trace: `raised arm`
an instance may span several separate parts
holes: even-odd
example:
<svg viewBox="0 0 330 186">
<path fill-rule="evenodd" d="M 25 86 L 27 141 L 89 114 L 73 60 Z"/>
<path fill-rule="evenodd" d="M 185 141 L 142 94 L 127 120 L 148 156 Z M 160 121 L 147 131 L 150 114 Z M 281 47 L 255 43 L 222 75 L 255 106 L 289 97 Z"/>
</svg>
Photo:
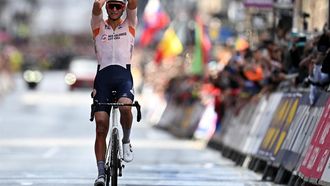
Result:
<svg viewBox="0 0 330 186">
<path fill-rule="evenodd" d="M 104 5 L 106 0 L 95 0 L 93 5 L 92 14 L 91 25 L 93 36 L 94 39 L 99 33 L 101 23 L 103 20 L 102 8 Z"/>
<path fill-rule="evenodd" d="M 128 0 L 127 9 L 127 17 L 129 21 L 129 24 L 135 28 L 137 24 L 137 8 L 138 0 Z"/>
<path fill-rule="evenodd" d="M 93 6 L 92 12 L 94 16 L 99 16 L 102 12 L 102 8 L 104 5 L 106 0 L 95 0 Z"/>
<path fill-rule="evenodd" d="M 133 10 L 137 8 L 137 0 L 128 0 L 127 8 L 131 10 Z"/>
</svg>

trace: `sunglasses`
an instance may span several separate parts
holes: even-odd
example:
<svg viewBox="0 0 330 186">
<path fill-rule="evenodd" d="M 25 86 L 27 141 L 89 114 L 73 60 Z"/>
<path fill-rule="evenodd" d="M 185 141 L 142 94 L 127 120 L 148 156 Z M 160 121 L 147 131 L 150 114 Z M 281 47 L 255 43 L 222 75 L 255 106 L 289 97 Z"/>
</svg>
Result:
<svg viewBox="0 0 330 186">
<path fill-rule="evenodd" d="M 116 7 L 116 10 L 120 10 L 124 8 L 124 5 L 120 4 L 108 3 L 107 6 L 110 10 L 114 10 Z"/>
</svg>

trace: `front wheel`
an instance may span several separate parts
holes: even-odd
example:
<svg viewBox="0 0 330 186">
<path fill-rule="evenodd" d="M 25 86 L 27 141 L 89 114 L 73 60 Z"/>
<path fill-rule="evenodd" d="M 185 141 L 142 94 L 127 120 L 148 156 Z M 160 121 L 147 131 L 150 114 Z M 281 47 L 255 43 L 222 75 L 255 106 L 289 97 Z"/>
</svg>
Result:
<svg viewBox="0 0 330 186">
<path fill-rule="evenodd" d="M 109 186 L 110 180 L 110 174 L 111 176 L 110 172 L 110 168 L 109 163 L 107 163 L 106 170 L 105 169 L 106 177 L 106 186 Z"/>
<path fill-rule="evenodd" d="M 114 128 L 116 129 L 113 129 L 112 137 L 111 156 L 111 186 L 117 186 L 118 176 L 119 161 L 118 158 L 119 140 L 118 141 L 119 137 L 118 129 Z"/>
</svg>

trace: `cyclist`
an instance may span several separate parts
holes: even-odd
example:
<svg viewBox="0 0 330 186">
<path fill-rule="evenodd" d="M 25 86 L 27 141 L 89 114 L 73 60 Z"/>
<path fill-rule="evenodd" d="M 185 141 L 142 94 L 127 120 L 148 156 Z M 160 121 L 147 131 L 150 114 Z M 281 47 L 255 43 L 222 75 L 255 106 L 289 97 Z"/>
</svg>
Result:
<svg viewBox="0 0 330 186">
<path fill-rule="evenodd" d="M 94 84 L 93 97 L 94 101 L 103 102 L 110 102 L 112 99 L 112 91 L 117 91 L 118 102 L 130 104 L 134 101 L 133 80 L 130 68 L 135 36 L 135 30 L 137 23 L 137 0 L 109 0 L 94 0 L 91 23 L 92 28 L 96 54 L 98 61 L 98 69 Z M 94 186 L 103 186 L 105 182 L 105 161 L 106 139 L 109 128 L 109 120 L 110 108 L 107 106 L 97 106 L 95 109 L 96 133 L 95 149 L 98 171 L 98 176 L 95 182 Z M 131 107 L 120 107 L 120 120 L 123 130 L 123 155 L 125 163 L 133 160 L 133 154 L 132 147 L 130 143 L 130 134 L 132 123 L 132 116 Z M 108 18 L 104 21 L 102 10 L 104 4 Z"/>
</svg>

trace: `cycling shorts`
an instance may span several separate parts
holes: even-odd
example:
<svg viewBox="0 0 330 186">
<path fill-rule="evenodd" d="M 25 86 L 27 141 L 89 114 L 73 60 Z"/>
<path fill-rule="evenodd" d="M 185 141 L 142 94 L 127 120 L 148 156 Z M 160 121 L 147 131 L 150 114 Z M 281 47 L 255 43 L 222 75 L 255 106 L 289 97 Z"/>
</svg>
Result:
<svg viewBox="0 0 330 186">
<path fill-rule="evenodd" d="M 113 96 L 112 91 L 116 91 L 116 98 L 118 99 L 124 97 L 128 98 L 134 101 L 133 79 L 131 74 L 130 65 L 127 65 L 126 69 L 118 65 L 111 65 L 98 71 L 95 78 L 94 83 L 94 88 L 96 92 L 93 98 L 94 102 L 103 103 L 110 103 L 115 101 Z M 104 111 L 110 114 L 111 107 L 109 106 L 97 105 L 94 112 Z"/>
</svg>

